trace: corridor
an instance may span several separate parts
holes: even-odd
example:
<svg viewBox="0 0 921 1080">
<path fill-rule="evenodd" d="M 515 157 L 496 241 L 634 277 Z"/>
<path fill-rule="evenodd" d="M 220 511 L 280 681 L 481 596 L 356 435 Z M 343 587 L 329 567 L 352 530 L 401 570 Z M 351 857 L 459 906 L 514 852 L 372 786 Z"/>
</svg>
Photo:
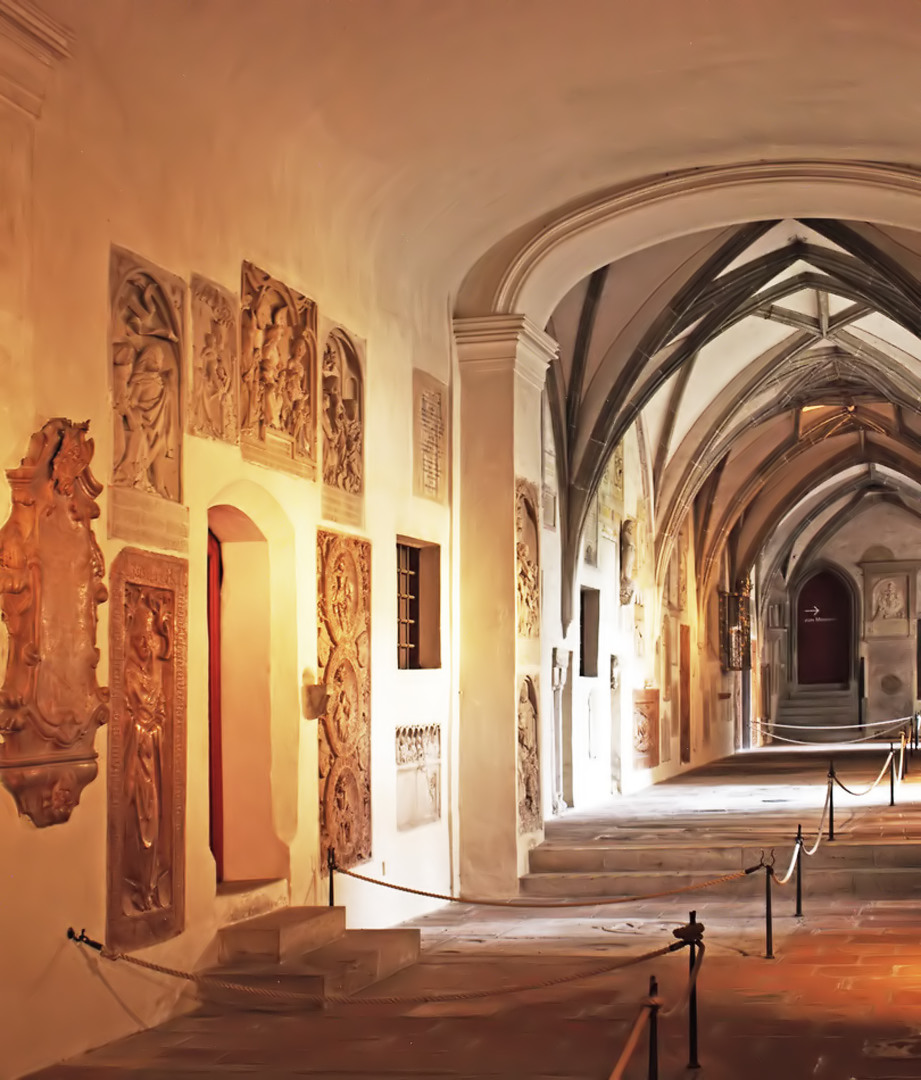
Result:
<svg viewBox="0 0 921 1080">
<path fill-rule="evenodd" d="M 606 1080 L 620 1052 L 652 973 L 657 976 L 666 1006 L 678 1000 L 687 977 L 685 953 L 673 954 L 627 969 L 538 989 L 520 989 L 627 960 L 668 943 L 692 907 L 705 925 L 706 957 L 700 973 L 700 1076 L 716 1080 L 765 1080 L 781 1075 L 790 1080 L 898 1080 L 921 1077 L 921 1039 L 916 1015 L 921 1004 L 921 865 L 915 844 L 921 832 L 921 754 L 913 760 L 890 808 L 888 777 L 863 798 L 836 791 L 835 842 L 824 841 L 805 867 L 803 919 L 793 918 L 793 885 L 773 888 L 775 960 L 765 960 L 764 874 L 760 871 L 710 888 L 660 899 L 541 911 L 450 904 L 419 920 L 424 946 L 421 961 L 358 995 L 354 1003 L 313 1011 L 207 1007 L 35 1075 L 45 1080 L 192 1078 L 226 1072 L 263 1078 L 301 1076 L 370 1080 L 374 1077 Z M 843 783 L 858 791 L 877 777 L 889 747 L 874 744 L 863 747 L 755 751 L 727 758 L 591 812 L 572 812 L 548 824 L 546 842 L 534 851 L 527 894 L 584 896 L 663 891 L 755 864 L 774 850 L 778 877 L 786 870 L 798 823 L 811 846 L 823 811 L 829 755 Z M 685 1016 L 660 1020 L 661 1077 L 686 1076 Z M 624 1076 L 646 1077 L 645 1044 Z M 89 954 L 86 959 L 105 979 L 107 962 Z M 436 1001 L 450 994 L 470 994 L 466 1000 Z"/>
</svg>

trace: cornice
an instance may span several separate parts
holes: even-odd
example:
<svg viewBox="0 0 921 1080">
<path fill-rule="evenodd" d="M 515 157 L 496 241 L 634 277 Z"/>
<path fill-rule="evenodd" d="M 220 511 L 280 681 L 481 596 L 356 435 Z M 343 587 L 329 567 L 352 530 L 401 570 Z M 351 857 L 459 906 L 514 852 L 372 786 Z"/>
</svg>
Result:
<svg viewBox="0 0 921 1080">
<path fill-rule="evenodd" d="M 49 16 L 29 0 L 0 0 L 0 98 L 34 118 L 40 117 L 50 74 L 54 64 L 69 57 L 72 36 L 69 30 Z"/>
<path fill-rule="evenodd" d="M 547 367 L 559 350 L 559 344 L 524 315 L 498 315 L 458 318 L 453 321 L 459 364 L 465 373 L 489 374 L 504 371 L 513 371 L 538 389 L 543 389 Z"/>
</svg>

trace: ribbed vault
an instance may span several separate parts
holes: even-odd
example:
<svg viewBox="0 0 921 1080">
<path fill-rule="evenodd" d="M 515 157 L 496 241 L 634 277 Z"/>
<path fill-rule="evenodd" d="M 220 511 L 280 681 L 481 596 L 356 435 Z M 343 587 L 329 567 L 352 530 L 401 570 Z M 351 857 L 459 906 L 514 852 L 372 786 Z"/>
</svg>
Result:
<svg viewBox="0 0 921 1080">
<path fill-rule="evenodd" d="M 817 550 L 817 540 L 882 498 L 915 515 L 921 510 L 921 410 L 921 234 L 859 222 L 805 219 L 757 222 L 683 237 L 600 267 L 570 290 L 555 308 L 547 328 L 561 345 L 547 382 L 561 492 L 564 622 L 569 622 L 580 535 L 611 453 L 637 420 L 652 472 L 657 576 L 661 581 L 680 527 L 690 516 L 696 542 L 699 599 L 703 604 L 714 587 L 748 577 L 761 557 L 765 581 Z M 808 534 L 806 549 L 796 546 Z"/>
</svg>

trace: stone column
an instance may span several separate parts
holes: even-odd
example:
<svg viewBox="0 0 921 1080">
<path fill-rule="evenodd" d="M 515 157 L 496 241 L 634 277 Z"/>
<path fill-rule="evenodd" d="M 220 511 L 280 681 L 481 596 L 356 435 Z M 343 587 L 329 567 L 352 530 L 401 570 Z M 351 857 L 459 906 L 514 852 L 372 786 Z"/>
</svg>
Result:
<svg viewBox="0 0 921 1080">
<path fill-rule="evenodd" d="M 459 835 L 461 888 L 468 894 L 507 896 L 517 892 L 519 874 L 526 870 L 527 848 L 536 839 L 533 828 L 523 835 L 519 828 L 518 739 L 519 693 L 526 676 L 536 685 L 540 671 L 539 616 L 534 636 L 519 635 L 516 512 L 520 514 L 519 492 L 529 484 L 541 487 L 541 421 L 540 398 L 547 366 L 559 346 L 523 316 L 497 315 L 454 320 L 460 375 L 460 459 L 459 482 L 460 541 L 459 744 Z M 550 747 L 539 747 L 541 761 L 550 768 Z M 536 536 L 539 544 L 541 510 L 537 507 Z"/>
</svg>

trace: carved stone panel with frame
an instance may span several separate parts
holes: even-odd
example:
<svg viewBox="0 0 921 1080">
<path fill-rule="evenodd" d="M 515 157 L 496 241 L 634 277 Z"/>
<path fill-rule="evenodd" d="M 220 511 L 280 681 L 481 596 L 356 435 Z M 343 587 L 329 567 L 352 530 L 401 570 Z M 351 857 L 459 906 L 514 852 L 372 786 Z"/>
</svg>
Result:
<svg viewBox="0 0 921 1080">
<path fill-rule="evenodd" d="M 109 729 L 107 946 L 121 950 L 142 948 L 179 934 L 184 928 L 186 782 L 187 566 L 186 561 L 126 547 L 113 562 L 110 643 L 112 674 L 112 723 Z"/>
<path fill-rule="evenodd" d="M 110 285 L 112 388 L 114 432 L 112 485 L 133 489 L 177 503 L 181 502 L 183 407 L 183 358 L 185 346 L 185 282 L 125 249 L 112 248 L 110 263 Z"/>
<path fill-rule="evenodd" d="M 516 543 L 517 619 L 518 637 L 535 638 L 540 635 L 540 524 L 537 486 L 519 477 L 516 481 Z"/>
<path fill-rule="evenodd" d="M 363 365 L 358 344 L 351 334 L 341 327 L 334 327 L 326 337 L 323 351 L 321 412 L 323 467 L 323 517 L 359 527 L 363 521 L 365 412 Z"/>
<path fill-rule="evenodd" d="M 634 767 L 638 769 L 654 768 L 660 762 L 659 739 L 659 691 L 655 689 L 634 690 L 633 703 L 634 726 L 633 731 Z"/>
<path fill-rule="evenodd" d="M 396 753 L 396 797 L 397 829 L 405 830 L 439 820 L 441 816 L 441 728 L 439 724 L 400 726 L 395 733 Z"/>
<path fill-rule="evenodd" d="M 520 683 L 517 711 L 517 741 L 518 751 L 517 760 L 519 823 L 519 833 L 538 831 L 542 826 L 540 786 L 539 733 L 539 711 L 536 677 L 525 676 Z"/>
<path fill-rule="evenodd" d="M 321 865 L 325 871 L 329 849 L 334 849 L 337 865 L 347 868 L 371 858 L 371 770 L 370 659 L 371 546 L 368 541 L 319 529 L 317 537 L 318 597 L 318 658 L 328 694 L 327 707 L 318 724 Z"/>
<path fill-rule="evenodd" d="M 908 637 L 916 608 L 915 585 L 919 562 L 891 562 L 863 563 L 864 583 L 865 633 L 867 638 L 890 637 Z"/>
<path fill-rule="evenodd" d="M 239 442 L 239 302 L 231 292 L 198 275 L 193 275 L 191 283 L 192 315 L 193 369 L 190 416 L 190 431 L 194 434 L 233 443 Z"/>
<path fill-rule="evenodd" d="M 39 827 L 67 822 L 84 789 L 97 775 L 96 729 L 108 721 L 108 689 L 98 685 L 97 607 L 108 598 L 103 557 L 91 525 L 100 512 L 96 500 L 102 489 L 89 470 L 95 446 L 87 436 L 88 424 L 57 418 L 48 421 L 30 440 L 28 451 L 18 468 L 6 470 L 13 500 L 10 515 L 0 531 L 0 606 L 7 636 L 6 669 L 0 699 L 0 781 L 13 794 L 19 812 Z"/>
<path fill-rule="evenodd" d="M 448 497 L 449 428 L 448 387 L 428 373 L 418 369 L 413 369 L 413 493 L 417 496 L 444 503 Z"/>
<path fill-rule="evenodd" d="M 240 438 L 244 457 L 259 464 L 315 479 L 317 468 L 316 430 L 317 426 L 316 394 L 317 376 L 317 309 L 315 303 L 249 262 L 242 264 L 241 299 L 241 336 L 239 392 Z"/>
</svg>

